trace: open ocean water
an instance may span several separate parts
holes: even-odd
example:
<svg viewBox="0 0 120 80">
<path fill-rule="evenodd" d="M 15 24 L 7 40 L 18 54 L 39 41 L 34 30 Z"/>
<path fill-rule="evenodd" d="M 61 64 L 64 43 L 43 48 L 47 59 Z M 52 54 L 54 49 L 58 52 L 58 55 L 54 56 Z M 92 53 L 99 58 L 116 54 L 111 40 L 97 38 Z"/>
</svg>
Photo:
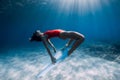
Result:
<svg viewBox="0 0 120 80">
<path fill-rule="evenodd" d="M 120 0 L 0 0 L 0 80 L 120 80 Z M 61 63 L 55 67 L 50 71 L 42 78 L 39 79 L 35 77 L 41 72 L 45 65 L 51 63 L 50 58 L 46 50 L 41 42 L 34 42 L 32 43 L 28 40 L 31 36 L 34 31 L 39 29 L 42 33 L 48 30 L 57 29 L 61 29 L 71 31 L 75 31 L 79 32 L 85 36 L 85 40 L 80 47 L 73 52 L 73 54 L 66 59 Z M 57 38 L 52 38 L 51 40 L 55 46 L 58 52 L 64 45 L 68 40 L 61 40 Z M 53 55 L 56 54 L 52 51 Z"/>
</svg>

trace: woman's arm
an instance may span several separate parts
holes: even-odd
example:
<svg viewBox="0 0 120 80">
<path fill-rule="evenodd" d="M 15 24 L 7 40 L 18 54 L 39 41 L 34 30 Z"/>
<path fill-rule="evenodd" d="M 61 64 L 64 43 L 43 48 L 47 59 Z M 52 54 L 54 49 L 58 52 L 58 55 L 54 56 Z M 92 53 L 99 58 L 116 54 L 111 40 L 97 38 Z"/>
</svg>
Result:
<svg viewBox="0 0 120 80">
<path fill-rule="evenodd" d="M 53 48 L 54 52 L 56 52 L 56 50 L 54 46 L 50 40 L 49 38 L 48 41 L 49 45 Z"/>
<path fill-rule="evenodd" d="M 48 49 L 47 41 L 45 37 L 42 37 L 42 40 L 44 45 L 47 50 L 50 57 L 52 61 L 53 64 L 54 62 L 55 64 L 56 60 L 52 55 L 49 48 Z"/>
</svg>

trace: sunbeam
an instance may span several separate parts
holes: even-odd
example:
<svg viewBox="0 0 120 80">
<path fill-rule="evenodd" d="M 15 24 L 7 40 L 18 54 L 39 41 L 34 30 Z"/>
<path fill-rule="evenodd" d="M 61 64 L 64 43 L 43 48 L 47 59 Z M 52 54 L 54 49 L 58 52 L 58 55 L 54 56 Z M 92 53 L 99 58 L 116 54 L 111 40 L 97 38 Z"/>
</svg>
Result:
<svg viewBox="0 0 120 80">
<path fill-rule="evenodd" d="M 108 0 L 59 0 L 55 1 L 57 0 L 52 0 L 51 2 L 53 6 L 54 4 L 55 9 L 56 7 L 57 9 L 60 13 L 64 13 L 63 12 L 69 15 L 70 14 L 76 12 L 80 14 L 81 16 L 81 14 L 85 14 L 89 12 L 93 13 L 97 10 L 100 10 L 103 4 L 104 5 L 109 5 L 110 3 L 110 1 Z"/>
</svg>

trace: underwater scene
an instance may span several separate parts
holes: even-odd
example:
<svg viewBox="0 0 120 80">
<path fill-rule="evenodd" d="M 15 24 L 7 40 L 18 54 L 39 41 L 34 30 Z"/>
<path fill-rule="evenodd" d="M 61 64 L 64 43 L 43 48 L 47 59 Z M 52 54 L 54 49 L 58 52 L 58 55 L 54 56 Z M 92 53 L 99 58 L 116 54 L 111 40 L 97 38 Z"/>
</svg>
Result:
<svg viewBox="0 0 120 80">
<path fill-rule="evenodd" d="M 120 80 L 120 8 L 120 0 L 0 0 L 0 80 Z M 51 40 L 52 46 L 54 45 L 56 52 L 50 45 L 48 46 L 49 50 L 46 48 L 45 44 L 48 45 L 44 40 L 44 37 L 39 37 L 42 39 L 37 41 L 30 41 L 32 35 L 32 38 L 35 31 L 39 29 L 41 34 L 54 29 L 59 29 L 63 30 L 68 33 L 72 31 L 76 33 L 69 36 L 56 36 L 55 34 L 49 35 L 53 37 L 46 38 Z M 71 44 L 74 46 L 79 45 L 69 56 L 64 54 L 70 52 L 66 48 L 63 52 L 62 50 L 71 37 L 76 40 L 76 44 Z M 62 56 L 58 55 L 58 57 L 62 57 L 65 56 L 65 58 L 56 58 L 56 63 L 52 63 L 49 51 L 53 56 L 61 52 Z M 77 35 L 84 35 L 84 41 L 80 42 L 79 41 L 83 37 L 78 38 Z M 42 77 L 38 77 L 39 75 L 43 75 Z M 45 74 L 41 73 L 45 71 Z M 50 64 L 47 68 L 46 66 Z M 68 47 L 71 49 L 72 47 Z"/>
</svg>

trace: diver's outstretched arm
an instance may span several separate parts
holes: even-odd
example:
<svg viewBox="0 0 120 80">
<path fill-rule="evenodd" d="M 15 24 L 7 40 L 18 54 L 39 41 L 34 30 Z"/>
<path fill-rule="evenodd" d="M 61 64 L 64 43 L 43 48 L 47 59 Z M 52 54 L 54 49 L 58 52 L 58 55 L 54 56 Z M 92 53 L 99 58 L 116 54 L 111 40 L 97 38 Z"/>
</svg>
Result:
<svg viewBox="0 0 120 80">
<path fill-rule="evenodd" d="M 45 49 L 46 48 L 51 59 L 52 63 L 55 63 L 56 61 L 56 60 L 52 55 L 49 48 L 48 49 L 47 41 L 45 37 L 42 37 L 43 44 L 45 45 Z"/>
<path fill-rule="evenodd" d="M 56 49 L 50 40 L 49 38 L 48 41 L 49 44 L 53 49 L 56 54 Z"/>
</svg>

